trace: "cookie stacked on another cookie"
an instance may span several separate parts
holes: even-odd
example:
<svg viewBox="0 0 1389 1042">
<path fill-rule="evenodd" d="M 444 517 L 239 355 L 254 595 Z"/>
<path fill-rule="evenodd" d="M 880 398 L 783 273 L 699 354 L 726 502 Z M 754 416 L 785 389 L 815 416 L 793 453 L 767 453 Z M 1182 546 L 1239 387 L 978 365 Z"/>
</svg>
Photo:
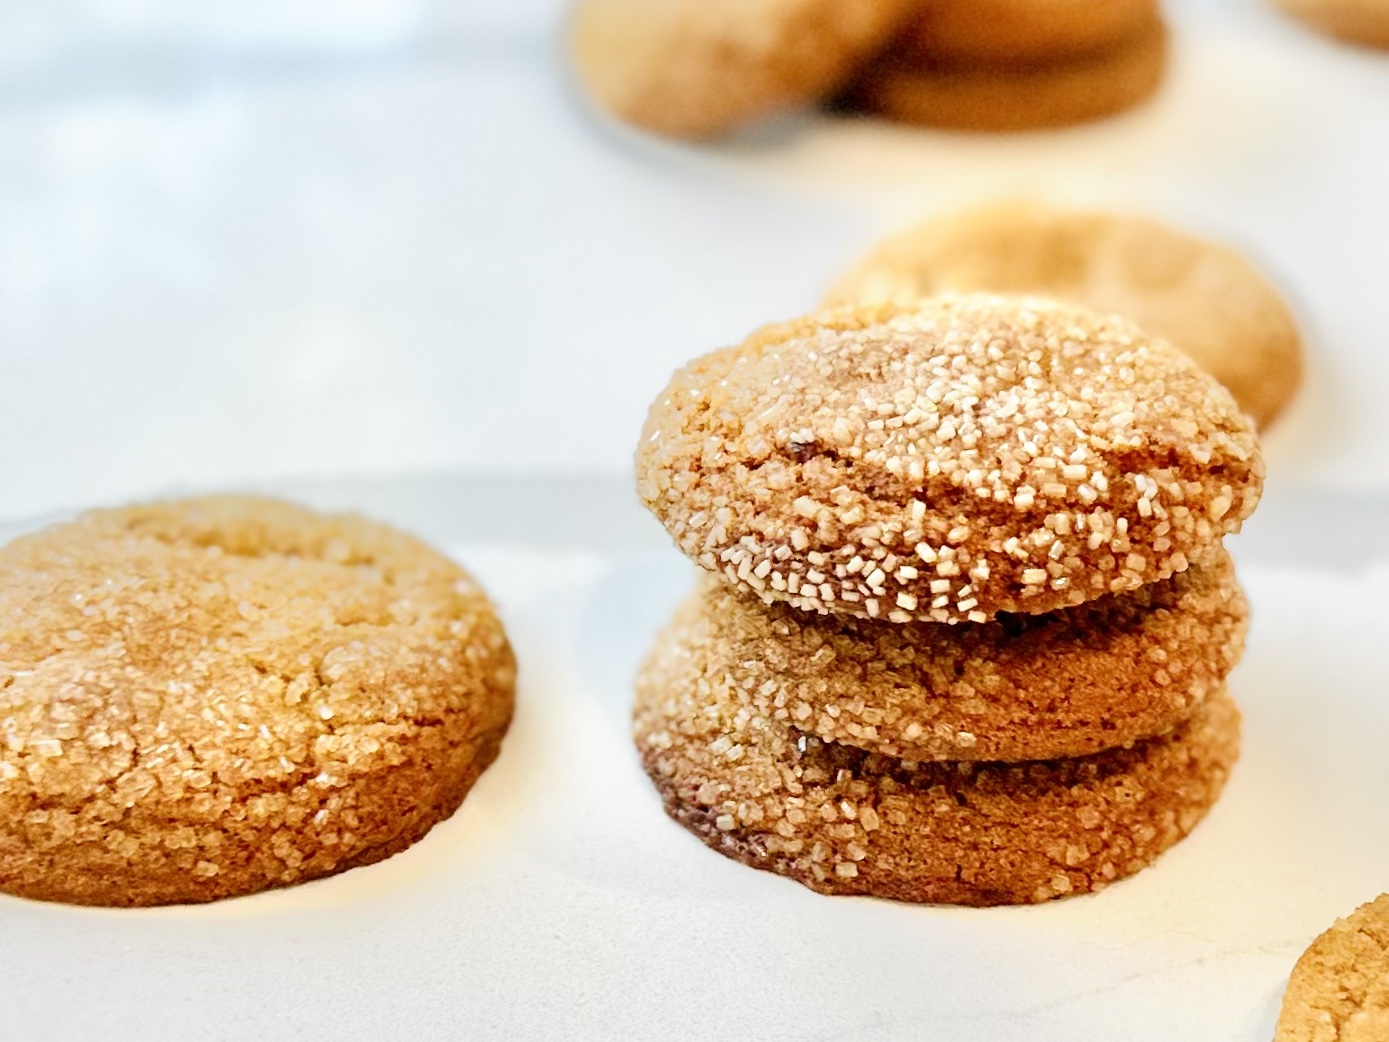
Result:
<svg viewBox="0 0 1389 1042">
<path fill-rule="evenodd" d="M 839 98 L 866 111 L 907 122 L 955 129 L 1005 131 L 1061 126 L 1111 115 L 1141 102 L 1155 91 L 1165 71 L 1168 35 L 1155 0 L 576 0 L 569 32 L 569 54 L 585 94 L 603 110 L 622 121 L 668 136 L 711 139 L 790 111 Z"/>
<path fill-rule="evenodd" d="M 824 891 L 965 904 L 1022 903 L 1093 889 L 1138 870 L 1192 829 L 1215 799 L 1238 752 L 1238 713 L 1223 686 L 1241 651 L 1248 610 L 1221 543 L 1255 508 L 1264 475 L 1254 432 L 1227 392 L 1174 349 L 1119 320 L 1046 301 L 972 296 L 838 309 L 760 331 L 740 346 L 705 355 L 679 372 L 652 409 L 636 462 L 641 496 L 687 554 L 710 573 L 660 637 L 637 680 L 636 744 L 670 814 L 720 852 Z"/>
<path fill-rule="evenodd" d="M 982 131 L 1017 131 L 1069 125 L 1113 115 L 1146 100 L 1159 86 L 1166 66 L 1168 33 L 1155 0 L 938 0 L 923 5 L 895 44 L 862 71 L 849 95 L 858 107 L 898 120 L 936 127 Z"/>
</svg>

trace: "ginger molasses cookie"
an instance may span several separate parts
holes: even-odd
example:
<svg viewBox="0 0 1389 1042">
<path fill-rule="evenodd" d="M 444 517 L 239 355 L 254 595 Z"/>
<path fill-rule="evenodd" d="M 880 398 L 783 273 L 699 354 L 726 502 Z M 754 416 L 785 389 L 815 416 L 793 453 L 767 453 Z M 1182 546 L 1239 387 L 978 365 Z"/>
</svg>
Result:
<svg viewBox="0 0 1389 1042">
<path fill-rule="evenodd" d="M 617 117 L 650 130 L 679 137 L 712 137 L 785 109 L 817 99 L 834 90 L 895 31 L 920 0 L 579 0 L 572 25 L 572 50 L 577 73 L 596 102 Z"/>
<path fill-rule="evenodd" d="M 921 56 L 910 49 L 895 48 L 870 64 L 851 84 L 846 101 L 862 110 L 897 121 L 944 129 L 995 132 L 1036 130 L 1067 126 L 1116 115 L 1148 99 L 1160 87 L 1167 63 L 1168 33 L 1163 23 L 1155 21 L 1117 45 L 1077 57 L 1019 65 L 954 64 Z"/>
<path fill-rule="evenodd" d="M 1280 8 L 1319 31 L 1347 42 L 1389 49 L 1389 0 L 1274 0 Z"/>
<path fill-rule="evenodd" d="M 988 292 L 1044 295 L 1067 300 L 1098 311 L 1122 315 L 1153 335 L 1170 341 L 1226 386 L 1261 427 L 1269 423 L 1283 410 L 1301 382 L 1302 350 L 1298 327 L 1278 291 L 1244 257 L 1229 248 L 1191 236 L 1142 215 L 1062 209 L 1035 202 L 1012 201 L 992 204 L 927 221 L 883 242 L 835 285 L 825 299 L 828 304 L 922 297 L 947 292 Z"/>
<path fill-rule="evenodd" d="M 688 605 L 660 638 L 638 679 L 634 737 L 645 769 L 658 789 L 669 814 L 716 851 L 755 867 L 783 874 L 823 893 L 866 894 L 906 901 L 979 905 L 1027 903 L 1099 889 L 1146 866 L 1193 829 L 1216 799 L 1238 752 L 1239 713 L 1223 689 L 1209 697 L 1189 720 L 1169 736 L 1084 758 L 1020 764 L 930 763 L 898 759 L 819 739 L 773 718 L 739 683 L 717 669 L 720 651 L 692 634 Z"/>
<path fill-rule="evenodd" d="M 1241 656 L 1249 611 L 1228 555 L 1222 550 L 1210 567 L 1197 566 L 1161 582 L 1043 615 L 1000 615 L 992 622 L 946 626 L 933 623 L 904 624 L 802 612 L 783 604 L 768 606 L 713 576 L 705 576 L 684 613 L 678 638 L 706 657 L 709 671 L 742 688 L 760 715 L 820 739 L 914 760 L 1023 761 L 1087 755 L 1173 730 L 1219 687 Z"/>
<path fill-rule="evenodd" d="M 1318 937 L 1297 962 L 1284 996 L 1274 1042 L 1385 1042 L 1389 1037 L 1389 893 L 1363 906 Z"/>
<path fill-rule="evenodd" d="M 271 500 L 226 496 L 98 512 L 17 540 L 0 550 L 0 890 L 22 896 L 84 904 L 128 906 L 209 901 L 294 883 L 378 861 L 410 845 L 453 811 L 494 756 L 511 717 L 516 667 L 503 630 L 484 594 L 463 570 L 425 545 L 388 527 L 350 516 L 326 516 Z"/>
<path fill-rule="evenodd" d="M 948 63 L 1027 64 L 1063 60 L 1117 45 L 1159 19 L 1158 0 L 931 0 L 915 15 L 897 46 L 924 57 Z"/>
<path fill-rule="evenodd" d="M 1123 321 L 1048 301 L 974 296 L 844 308 L 764 328 L 739 346 L 708 354 L 679 371 L 651 408 L 636 458 L 639 495 L 690 558 L 771 601 L 784 600 L 800 608 L 893 620 L 984 621 L 1002 612 L 1046 612 L 1166 578 L 1215 553 L 1219 541 L 1253 511 L 1261 492 L 1264 468 L 1252 427 L 1227 391 L 1175 349 Z"/>
</svg>

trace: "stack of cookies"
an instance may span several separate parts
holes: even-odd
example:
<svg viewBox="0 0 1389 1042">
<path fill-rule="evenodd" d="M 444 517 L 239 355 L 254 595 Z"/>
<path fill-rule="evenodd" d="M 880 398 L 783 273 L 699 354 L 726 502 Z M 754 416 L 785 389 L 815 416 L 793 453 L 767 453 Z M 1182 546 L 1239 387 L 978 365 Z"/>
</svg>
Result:
<svg viewBox="0 0 1389 1042">
<path fill-rule="evenodd" d="M 638 678 L 635 743 L 670 815 L 723 854 L 824 891 L 965 904 L 1027 903 L 1097 889 L 1142 868 L 1192 829 L 1214 802 L 1238 753 L 1239 715 L 1223 684 L 1241 654 L 1248 610 L 1221 542 L 1255 509 L 1264 474 L 1254 430 L 1227 391 L 1175 349 L 1124 322 L 1065 305 L 1024 298 L 963 295 L 907 304 L 855 305 L 760 330 L 740 346 L 711 353 L 681 370 L 652 408 L 636 460 L 641 498 L 706 574 L 657 641 Z"/>
<path fill-rule="evenodd" d="M 937 0 L 922 5 L 896 43 L 862 72 L 849 95 L 860 108 L 898 120 L 936 127 L 989 131 L 1016 131 L 1068 125 L 1113 115 L 1146 100 L 1160 85 L 1166 65 L 1167 33 L 1156 0 Z"/>
</svg>

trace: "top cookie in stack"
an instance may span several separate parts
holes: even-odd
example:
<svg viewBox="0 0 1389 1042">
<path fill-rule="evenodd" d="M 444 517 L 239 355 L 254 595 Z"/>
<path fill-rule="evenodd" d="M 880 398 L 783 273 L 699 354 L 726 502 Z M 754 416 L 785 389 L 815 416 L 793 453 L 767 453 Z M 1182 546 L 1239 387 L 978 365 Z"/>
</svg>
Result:
<svg viewBox="0 0 1389 1042">
<path fill-rule="evenodd" d="M 980 295 L 836 310 L 762 330 L 738 347 L 711 353 L 678 373 L 651 412 L 637 459 L 639 494 L 693 560 L 770 600 L 784 600 L 806 609 L 897 621 L 982 622 L 1004 612 L 1040 613 L 1163 579 L 1210 555 L 1254 511 L 1264 472 L 1254 432 L 1227 391 L 1172 348 L 1122 321 L 1057 304 Z"/>
<path fill-rule="evenodd" d="M 1220 542 L 1255 509 L 1264 473 L 1253 429 L 1227 391 L 1176 350 L 1121 320 L 1038 299 L 969 296 L 837 309 L 759 331 L 741 346 L 708 354 L 680 371 L 652 409 L 636 462 L 641 496 L 690 557 L 723 580 L 704 582 L 660 637 L 638 679 L 635 739 L 670 814 L 724 854 L 831 892 L 974 904 L 1028 902 L 1095 889 L 1140 869 L 1189 832 L 1213 803 L 1238 752 L 1238 714 L 1223 685 L 1242 650 L 1247 608 Z"/>
</svg>

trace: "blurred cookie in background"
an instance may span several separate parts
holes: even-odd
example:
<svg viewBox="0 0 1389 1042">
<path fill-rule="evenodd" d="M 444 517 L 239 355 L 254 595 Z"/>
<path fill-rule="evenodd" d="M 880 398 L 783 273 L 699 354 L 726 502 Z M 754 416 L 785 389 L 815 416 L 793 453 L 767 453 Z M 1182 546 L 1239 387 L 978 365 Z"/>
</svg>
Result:
<svg viewBox="0 0 1389 1042">
<path fill-rule="evenodd" d="M 1120 114 L 1149 98 L 1161 84 L 1167 60 L 1167 34 L 1164 27 L 1156 23 L 1118 46 L 1078 58 L 1022 64 L 951 63 L 903 50 L 892 51 L 870 67 L 855 83 L 845 98 L 852 107 L 896 121 L 944 129 L 1000 132 L 1038 130 L 1073 125 Z"/>
<path fill-rule="evenodd" d="M 1114 47 L 1159 20 L 1157 0 L 936 0 L 924 4 L 900 39 L 900 48 L 931 60 L 954 63 L 1022 64 L 1063 60 Z"/>
<path fill-rule="evenodd" d="M 983 292 L 1045 295 L 1124 317 L 1150 333 L 1172 342 L 1224 385 L 1261 428 L 1269 425 L 1286 407 L 1302 381 L 1302 344 L 1297 324 L 1277 289 L 1244 257 L 1232 249 L 1181 232 L 1143 215 L 1064 209 L 1038 202 L 1004 201 L 930 219 L 881 243 L 828 292 L 825 304 L 912 299 L 946 293 Z"/>
<path fill-rule="evenodd" d="M 1347 42 L 1389 49 L 1389 0 L 1274 0 L 1279 8 L 1320 32 Z"/>
<path fill-rule="evenodd" d="M 919 5 L 919 0 L 581 0 L 573 14 L 570 38 L 573 63 L 593 102 L 620 120 L 669 136 L 702 138 L 720 135 L 802 104 L 811 104 L 835 91 L 898 30 Z"/>
</svg>

